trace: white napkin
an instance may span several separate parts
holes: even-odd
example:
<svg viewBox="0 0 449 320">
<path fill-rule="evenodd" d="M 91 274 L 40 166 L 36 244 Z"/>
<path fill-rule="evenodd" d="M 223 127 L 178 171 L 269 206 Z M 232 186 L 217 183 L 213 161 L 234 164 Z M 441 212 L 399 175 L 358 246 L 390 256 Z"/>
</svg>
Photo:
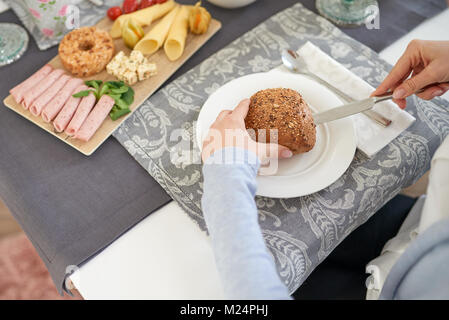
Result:
<svg viewBox="0 0 449 320">
<path fill-rule="evenodd" d="M 8 3 L 7 5 L 3 0 L 0 0 L 0 13 L 1 13 L 9 9 Z"/>
<path fill-rule="evenodd" d="M 367 291 L 366 300 L 377 300 L 379 297 L 383 287 L 383 285 L 391 269 L 396 262 L 399 258 L 401 254 L 396 252 L 387 251 L 375 259 L 370 262 L 366 267 L 366 273 L 372 274 L 367 278 L 366 283 Z"/>
<path fill-rule="evenodd" d="M 378 299 L 384 284 L 391 269 L 412 241 L 416 238 L 418 234 L 417 230 L 420 222 L 422 211 L 426 198 L 426 196 L 421 196 L 414 205 L 395 237 L 389 240 L 384 246 L 382 250 L 381 255 L 369 262 L 366 267 L 366 273 L 371 274 L 366 281 L 367 291 L 366 300 L 374 300 Z"/>
<path fill-rule="evenodd" d="M 355 126 L 358 142 L 358 148 L 370 157 L 382 149 L 412 124 L 416 119 L 407 112 L 400 109 L 397 105 L 390 101 L 386 101 L 375 105 L 373 109 L 388 119 L 392 120 L 392 124 L 386 128 L 381 126 L 363 114 L 352 115 Z M 362 79 L 354 74 L 311 43 L 308 42 L 298 50 L 298 54 L 305 59 L 310 71 L 314 73 L 328 82 L 332 85 L 353 98 L 358 100 L 367 98 L 375 89 Z"/>
</svg>

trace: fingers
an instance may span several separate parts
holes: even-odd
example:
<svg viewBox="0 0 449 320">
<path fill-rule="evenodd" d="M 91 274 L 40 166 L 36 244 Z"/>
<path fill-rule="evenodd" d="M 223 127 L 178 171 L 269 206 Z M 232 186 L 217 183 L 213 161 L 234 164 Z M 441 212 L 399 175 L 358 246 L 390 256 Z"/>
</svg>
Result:
<svg viewBox="0 0 449 320">
<path fill-rule="evenodd" d="M 445 92 L 449 91 L 449 83 L 445 82 L 447 83 L 440 83 L 438 86 L 442 88 Z"/>
<path fill-rule="evenodd" d="M 410 56 L 407 50 L 401 57 L 393 68 L 389 74 L 384 80 L 372 94 L 372 96 L 384 94 L 389 90 L 397 86 L 398 83 L 403 82 L 400 80 L 407 78 L 412 70 L 411 61 Z"/>
<path fill-rule="evenodd" d="M 430 100 L 438 96 L 440 96 L 444 94 L 448 91 L 449 91 L 449 83 L 442 83 L 428 88 L 423 92 L 416 95 L 422 99 L 426 100 Z M 393 103 L 394 101 L 401 109 L 405 109 L 406 107 L 406 99 L 393 99 Z"/>
<path fill-rule="evenodd" d="M 234 118 L 244 120 L 247 114 L 249 109 L 250 99 L 243 99 L 238 105 L 232 112 L 232 114 Z"/>
<path fill-rule="evenodd" d="M 403 99 L 413 94 L 417 91 L 432 83 L 433 78 L 428 67 L 421 72 L 404 81 L 401 85 L 396 88 L 393 93 L 393 97 L 396 99 Z"/>
<path fill-rule="evenodd" d="M 405 109 L 406 107 L 406 99 L 393 99 L 393 103 L 394 101 L 401 109 Z"/>
<path fill-rule="evenodd" d="M 277 144 L 271 143 L 267 144 L 263 143 L 259 143 L 259 148 L 263 150 L 260 150 L 265 153 L 263 156 L 265 158 L 277 158 L 279 159 L 290 158 L 294 155 L 293 154 L 287 147 Z"/>
<path fill-rule="evenodd" d="M 439 86 L 442 90 L 443 91 L 441 95 L 442 95 L 449 91 L 449 83 L 447 82 L 443 83 L 438 84 L 438 88 Z"/>
<path fill-rule="evenodd" d="M 230 110 L 225 110 L 221 111 L 217 117 L 216 121 L 217 120 L 221 120 L 226 116 L 232 113 L 232 111 Z"/>
<path fill-rule="evenodd" d="M 437 96 L 438 96 L 442 95 L 445 92 L 440 86 L 436 85 L 428 88 L 423 92 L 416 95 L 422 99 L 426 100 L 430 100 Z"/>
<path fill-rule="evenodd" d="M 237 106 L 234 110 L 225 110 L 221 111 L 217 117 L 216 121 L 217 121 L 221 120 L 227 116 L 232 114 L 235 118 L 241 120 L 239 119 L 244 120 L 247 114 L 249 109 L 250 99 L 243 99 Z"/>
</svg>

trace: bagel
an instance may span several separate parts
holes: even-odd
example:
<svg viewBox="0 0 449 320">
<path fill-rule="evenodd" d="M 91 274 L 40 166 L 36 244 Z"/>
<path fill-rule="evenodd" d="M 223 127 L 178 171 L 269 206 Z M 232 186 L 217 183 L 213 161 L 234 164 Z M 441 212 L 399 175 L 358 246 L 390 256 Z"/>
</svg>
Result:
<svg viewBox="0 0 449 320">
<path fill-rule="evenodd" d="M 64 67 L 74 75 L 80 77 L 87 77 L 98 73 L 102 71 L 113 57 L 115 49 L 113 40 L 108 32 L 92 27 L 83 27 L 70 32 L 64 36 L 59 46 L 59 57 Z"/>
</svg>

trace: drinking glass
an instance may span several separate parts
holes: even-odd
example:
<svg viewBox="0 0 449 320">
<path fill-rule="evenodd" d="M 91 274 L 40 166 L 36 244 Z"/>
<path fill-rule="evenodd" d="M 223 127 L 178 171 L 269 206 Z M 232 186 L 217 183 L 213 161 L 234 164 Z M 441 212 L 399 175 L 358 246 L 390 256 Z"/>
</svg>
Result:
<svg viewBox="0 0 449 320">
<path fill-rule="evenodd" d="M 337 25 L 342 26 L 359 26 L 372 19 L 378 14 L 378 4 L 376 0 L 316 0 L 316 7 L 320 14 Z"/>
<path fill-rule="evenodd" d="M 25 52 L 28 46 L 29 38 L 27 33 L 24 28 L 16 24 L 10 23 L 0 23 L 0 66 L 4 66 L 13 62 L 20 58 Z"/>
</svg>

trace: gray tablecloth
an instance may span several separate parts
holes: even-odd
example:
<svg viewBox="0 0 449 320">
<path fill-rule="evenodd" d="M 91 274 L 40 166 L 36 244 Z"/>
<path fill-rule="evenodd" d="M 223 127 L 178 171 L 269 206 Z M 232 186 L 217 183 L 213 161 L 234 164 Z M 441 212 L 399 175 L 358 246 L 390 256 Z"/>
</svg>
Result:
<svg viewBox="0 0 449 320">
<path fill-rule="evenodd" d="M 115 139 L 108 139 L 91 157 L 86 157 L 3 106 L 0 106 L 0 196 L 5 202 L 30 239 L 48 268 L 57 288 L 61 290 L 67 265 L 79 265 L 100 251 L 147 215 L 168 202 L 170 198 L 154 179 L 135 161 Z M 293 0 L 274 1 L 270 0 L 258 0 L 254 5 L 236 10 L 227 10 L 205 3 L 213 16 L 223 22 L 223 28 L 171 78 L 175 79 L 241 35 L 277 12 L 297 2 Z M 420 22 L 444 8 L 444 0 L 427 1 L 424 11 L 413 1 L 381 0 L 381 29 L 373 36 L 363 28 L 344 30 L 349 34 L 377 51 L 382 49 Z M 30 41 L 30 47 L 24 57 L 14 64 L 0 69 L 0 98 L 6 97 L 10 88 L 25 79 L 57 53 L 57 47 L 42 52 L 37 49 L 34 41 Z M 0 22 L 20 23 L 12 11 L 0 14 Z M 303 0 L 307 8 L 314 10 L 314 0 Z M 401 25 L 390 11 L 395 12 L 405 18 Z"/>
<path fill-rule="evenodd" d="M 195 137 L 195 121 L 202 106 L 209 95 L 225 83 L 237 77 L 251 73 L 267 71 L 281 64 L 279 51 L 289 47 L 297 49 L 307 41 L 311 41 L 357 75 L 376 87 L 384 78 L 391 67 L 377 56 L 375 52 L 346 35 L 326 20 L 306 9 L 301 4 L 297 4 L 275 15 L 238 39 L 168 85 L 148 100 L 113 134 L 130 153 L 163 187 L 170 195 L 202 229 L 206 229 L 201 209 L 202 183 L 200 156 Z M 281 278 L 293 293 L 315 267 L 354 229 L 358 227 L 402 189 L 412 183 L 429 169 L 431 156 L 449 131 L 449 103 L 440 99 L 425 103 L 414 96 L 409 101 L 407 110 L 418 119 L 411 127 L 373 157 L 368 158 L 358 151 L 351 165 L 344 175 L 327 188 L 309 196 L 287 199 L 275 199 L 264 197 L 255 197 L 259 213 L 259 221 L 266 243 L 274 258 Z M 181 127 L 184 132 L 176 132 Z"/>
</svg>

